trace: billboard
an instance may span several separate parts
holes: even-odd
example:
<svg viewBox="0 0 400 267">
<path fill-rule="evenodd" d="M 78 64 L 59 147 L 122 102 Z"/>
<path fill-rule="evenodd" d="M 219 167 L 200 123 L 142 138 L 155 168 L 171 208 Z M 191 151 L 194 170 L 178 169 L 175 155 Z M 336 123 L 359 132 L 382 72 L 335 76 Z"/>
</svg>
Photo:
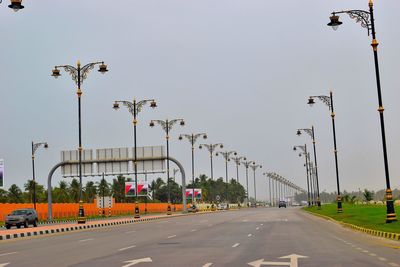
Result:
<svg viewBox="0 0 400 267">
<path fill-rule="evenodd" d="M 78 177 L 79 175 L 79 171 L 78 164 L 76 163 L 71 163 L 73 164 L 69 164 L 62 166 L 61 167 L 61 172 L 63 177 Z M 61 161 L 69 161 L 78 162 L 79 160 L 79 154 L 78 150 L 70 150 L 68 151 L 62 151 L 61 154 Z M 82 172 L 83 176 L 88 176 L 93 175 L 93 164 L 91 163 L 83 163 L 82 166 Z M 82 153 L 82 161 L 86 161 L 93 160 L 93 151 L 91 150 L 83 150 Z"/>
<path fill-rule="evenodd" d="M 195 188 L 195 190 L 194 188 L 195 199 L 200 200 L 202 197 L 202 189 Z M 186 190 L 185 194 L 187 199 L 192 199 L 193 191 L 193 189 L 186 189 Z"/>
<path fill-rule="evenodd" d="M 122 174 L 129 174 L 129 168 L 128 159 L 129 157 L 128 152 L 128 148 L 109 148 L 105 149 L 96 149 L 96 156 L 99 161 L 105 160 L 109 160 L 112 162 L 102 162 L 97 163 L 97 171 L 100 175 L 100 173 L 104 173 L 105 175 Z M 125 159 L 127 161 L 113 162 L 110 160 L 122 160 Z"/>
<path fill-rule="evenodd" d="M 128 197 L 134 197 L 136 196 L 135 187 L 135 183 L 134 181 L 132 182 L 125 182 L 125 196 Z M 148 188 L 148 182 L 140 181 L 138 181 L 138 185 L 137 187 L 138 191 L 137 195 L 140 196 L 147 196 L 149 191 Z"/>
<path fill-rule="evenodd" d="M 4 160 L 2 159 L 0 159 L 0 188 L 3 188 L 4 186 Z"/>
</svg>

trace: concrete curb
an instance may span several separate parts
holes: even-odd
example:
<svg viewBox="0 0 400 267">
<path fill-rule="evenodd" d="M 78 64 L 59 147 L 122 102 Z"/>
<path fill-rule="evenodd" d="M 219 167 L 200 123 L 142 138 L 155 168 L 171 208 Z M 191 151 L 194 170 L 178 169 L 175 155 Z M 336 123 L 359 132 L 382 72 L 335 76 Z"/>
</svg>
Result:
<svg viewBox="0 0 400 267">
<path fill-rule="evenodd" d="M 378 230 L 375 230 L 367 228 L 362 227 L 348 223 L 338 221 L 328 216 L 315 213 L 305 210 L 304 211 L 315 216 L 323 218 L 327 220 L 329 220 L 339 224 L 345 227 L 371 235 L 380 237 L 397 241 L 400 241 L 400 234 L 398 233 L 387 232 Z"/>
<path fill-rule="evenodd" d="M 108 222 L 104 222 L 94 223 L 91 220 L 91 224 L 78 225 L 74 226 L 68 225 L 70 226 L 65 226 L 61 225 L 57 228 L 53 229 L 44 229 L 32 228 L 32 231 L 17 233 L 4 234 L 0 235 L 0 241 L 8 240 L 12 239 L 29 237 L 43 235 L 68 232 L 87 229 L 115 226 L 134 223 L 151 221 L 176 217 L 205 214 L 210 213 L 214 213 L 216 212 L 205 211 L 203 212 L 191 213 L 177 214 L 167 215 L 169 216 L 155 217 L 147 218 L 145 217 L 137 219 L 113 219 Z"/>
</svg>

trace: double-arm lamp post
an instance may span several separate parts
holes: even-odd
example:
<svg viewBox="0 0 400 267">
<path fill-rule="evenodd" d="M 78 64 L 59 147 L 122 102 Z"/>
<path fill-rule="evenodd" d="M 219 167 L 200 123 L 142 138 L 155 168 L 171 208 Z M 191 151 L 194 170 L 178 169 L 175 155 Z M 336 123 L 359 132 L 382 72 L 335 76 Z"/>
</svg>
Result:
<svg viewBox="0 0 400 267">
<path fill-rule="evenodd" d="M 213 156 L 215 151 L 219 146 L 219 148 L 223 148 L 223 144 L 221 143 L 214 143 L 216 144 L 211 143 L 209 144 L 201 144 L 199 145 L 199 149 L 202 149 L 204 147 L 207 149 L 210 155 L 210 161 L 211 171 L 210 176 L 211 174 L 211 180 L 213 180 Z"/>
<path fill-rule="evenodd" d="M 34 143 L 32 140 L 32 162 L 33 180 L 33 201 L 35 211 L 36 209 L 36 204 L 37 200 L 36 195 L 36 188 L 35 171 L 35 161 L 34 163 L 35 157 L 35 153 L 39 147 L 43 146 L 43 147 L 47 149 L 48 147 L 48 143 L 46 142 Z"/>
<path fill-rule="evenodd" d="M 310 185 L 310 180 L 311 176 L 309 176 L 309 153 L 307 152 L 307 148 L 306 144 L 303 146 L 294 146 L 293 149 L 295 152 L 299 148 L 303 151 L 299 154 L 300 158 L 303 154 L 305 158 L 305 163 L 304 165 L 306 169 L 307 187 L 307 194 L 308 200 L 307 198 L 308 206 L 311 206 L 311 202 Z"/>
<path fill-rule="evenodd" d="M 133 126 L 134 133 L 133 137 L 134 145 L 134 165 L 135 187 L 135 205 L 134 218 L 140 218 L 140 212 L 138 204 L 138 196 L 137 165 L 137 116 L 145 105 L 150 102 L 150 107 L 152 108 L 156 108 L 157 106 L 156 101 L 153 99 L 148 99 L 137 101 L 135 98 L 132 102 L 124 100 L 118 100 L 114 102 L 113 107 L 116 110 L 120 109 L 119 108 L 119 104 L 121 104 L 126 107 L 133 117 Z"/>
<path fill-rule="evenodd" d="M 297 131 L 297 135 L 300 136 L 302 132 L 306 132 L 311 138 L 312 139 L 314 156 L 315 170 L 316 186 L 317 200 L 316 200 L 318 208 L 321 208 L 320 198 L 319 187 L 318 167 L 317 163 L 316 146 L 314 126 L 310 127 L 312 128 L 298 129 Z"/>
<path fill-rule="evenodd" d="M 192 187 L 193 185 L 192 194 L 192 205 L 194 204 L 195 192 L 195 184 L 194 179 L 195 181 L 194 158 L 194 154 L 195 144 L 198 139 L 198 138 L 203 137 L 203 139 L 207 139 L 207 134 L 205 133 L 194 133 L 190 134 L 182 134 L 179 136 L 179 140 L 181 140 L 184 138 L 185 138 L 189 141 L 191 145 L 191 149 L 192 153 L 191 152 L 192 166 Z"/>
<path fill-rule="evenodd" d="M 166 147 L 167 153 L 167 190 L 168 198 L 167 215 L 171 215 L 171 204 L 170 183 L 169 170 L 170 172 L 169 163 L 169 134 L 175 124 L 179 123 L 182 126 L 186 125 L 183 119 L 173 119 L 171 120 L 167 119 L 165 120 L 151 120 L 149 124 L 150 128 L 155 126 L 155 124 L 159 124 L 166 134 L 166 143 L 167 149 Z"/>
<path fill-rule="evenodd" d="M 246 199 L 247 203 L 245 204 L 249 205 L 249 195 L 248 178 L 248 169 L 254 161 L 244 161 L 241 163 L 245 166 L 246 170 Z"/>
<path fill-rule="evenodd" d="M 236 157 L 231 157 L 231 158 L 235 163 L 236 167 L 237 179 L 238 184 L 239 182 L 239 167 L 241 160 L 246 160 L 246 157 L 242 156 L 234 156 Z"/>
<path fill-rule="evenodd" d="M 258 168 L 262 168 L 262 165 L 255 164 L 255 162 L 252 162 L 254 163 L 249 166 L 251 167 L 253 171 L 254 187 L 254 192 L 255 206 L 256 209 L 257 205 L 256 190 L 256 175 L 255 175 L 257 167 Z"/>
<path fill-rule="evenodd" d="M 88 63 L 82 67 L 79 60 L 76 67 L 69 65 L 62 65 L 56 66 L 52 71 L 52 75 L 55 79 L 61 76 L 59 68 L 63 69 L 70 74 L 73 80 L 77 84 L 78 108 L 78 120 L 79 130 L 78 134 L 79 136 L 78 155 L 79 163 L 78 167 L 79 171 L 79 202 L 78 223 L 85 223 L 85 218 L 82 197 L 82 150 L 81 123 L 81 95 L 82 97 L 81 85 L 88 75 L 91 70 L 97 65 L 99 65 L 98 71 L 103 74 L 107 72 L 107 65 L 105 65 L 103 61 Z"/>
<path fill-rule="evenodd" d="M 229 198 L 228 191 L 229 191 L 228 187 L 229 183 L 228 172 L 228 161 L 230 161 L 230 155 L 234 154 L 236 157 L 237 153 L 236 151 L 224 151 L 222 152 L 217 152 L 216 155 L 217 157 L 220 153 L 222 155 L 225 161 L 225 165 L 226 183 L 226 200 L 228 204 L 229 202 Z"/>
<path fill-rule="evenodd" d="M 371 45 L 373 50 L 375 71 L 378 99 L 378 110 L 380 117 L 380 123 L 382 144 L 384 163 L 385 174 L 386 184 L 386 210 L 387 208 L 386 221 L 388 223 L 393 222 L 397 220 L 395 211 L 394 206 L 392 192 L 390 184 L 390 179 L 387 153 L 384 118 L 384 110 L 381 89 L 379 68 L 378 57 L 378 42 L 376 38 L 375 26 L 373 8 L 373 1 L 369 0 L 369 11 L 361 10 L 348 10 L 336 12 L 332 12 L 332 16 L 330 17 L 330 21 L 327 25 L 332 27 L 335 31 L 342 23 L 337 15 L 338 14 L 348 14 L 351 19 L 355 19 L 357 22 L 361 22 L 361 26 L 367 29 L 368 35 L 372 32 L 372 41 Z"/>
</svg>

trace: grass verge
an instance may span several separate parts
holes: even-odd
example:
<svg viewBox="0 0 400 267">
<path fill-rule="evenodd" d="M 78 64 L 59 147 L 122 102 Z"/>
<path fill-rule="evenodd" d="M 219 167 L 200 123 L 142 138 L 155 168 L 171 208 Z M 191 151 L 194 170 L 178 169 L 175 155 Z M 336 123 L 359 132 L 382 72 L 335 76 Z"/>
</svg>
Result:
<svg viewBox="0 0 400 267">
<path fill-rule="evenodd" d="M 302 209 L 310 212 L 327 216 L 337 221 L 352 224 L 361 227 L 369 229 L 387 232 L 396 233 L 400 233 L 400 220 L 390 223 L 386 223 L 386 206 L 382 205 L 365 205 L 343 204 L 343 213 L 337 213 L 337 204 L 326 204 L 319 209 L 316 207 L 306 207 Z M 398 205 L 396 208 L 396 212 L 399 217 L 400 214 L 400 208 Z"/>
</svg>

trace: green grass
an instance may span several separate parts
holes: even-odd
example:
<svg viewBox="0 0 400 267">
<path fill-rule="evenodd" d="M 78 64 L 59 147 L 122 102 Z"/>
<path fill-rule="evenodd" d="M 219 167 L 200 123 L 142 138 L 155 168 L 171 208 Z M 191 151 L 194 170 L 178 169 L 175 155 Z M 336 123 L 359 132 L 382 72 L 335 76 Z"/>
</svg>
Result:
<svg viewBox="0 0 400 267">
<path fill-rule="evenodd" d="M 386 223 L 386 205 L 359 205 L 349 204 L 343 203 L 343 213 L 337 213 L 337 204 L 331 204 L 323 205 L 319 211 L 317 207 L 307 207 L 303 208 L 304 210 L 323 215 L 327 216 L 335 220 L 359 226 L 365 228 L 382 231 L 396 233 L 400 233 L 400 221 L 390 223 Z M 398 220 L 400 220 L 400 208 L 398 205 L 396 208 L 396 212 Z"/>
</svg>

